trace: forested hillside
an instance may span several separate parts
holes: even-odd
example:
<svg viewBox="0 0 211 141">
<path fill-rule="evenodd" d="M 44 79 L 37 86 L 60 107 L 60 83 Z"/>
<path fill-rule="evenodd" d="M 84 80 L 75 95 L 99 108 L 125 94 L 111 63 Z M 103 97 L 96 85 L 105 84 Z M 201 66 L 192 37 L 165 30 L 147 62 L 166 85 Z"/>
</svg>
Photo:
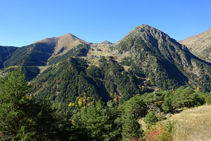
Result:
<svg viewBox="0 0 211 141">
<path fill-rule="evenodd" d="M 43 66 L 47 64 L 47 61 L 48 59 L 52 54 L 54 50 L 54 44 L 36 43 L 37 44 L 32 44 L 27 46 L 21 47 L 16 50 L 11 57 L 11 58 L 6 61 L 5 60 L 4 67 L 14 66 L 16 65 L 23 66 Z"/>
<path fill-rule="evenodd" d="M 2 46 L 0 46 L 0 69 L 4 68 L 4 65 L 3 65 L 5 61 L 11 57 L 13 52 L 17 49 L 19 48 L 15 47 L 12 47 L 8 46 L 10 47 L 6 46 L 8 47 Z"/>
<path fill-rule="evenodd" d="M 113 99 L 115 103 L 122 103 L 127 100 L 131 97 L 136 94 L 141 94 L 148 91 L 152 91 L 147 86 L 147 84 L 144 84 L 142 79 L 136 77 L 131 73 L 124 71 L 123 67 L 113 60 L 112 57 L 106 59 L 103 57 L 100 61 L 100 67 L 93 66 L 89 66 L 84 59 L 75 58 L 71 58 L 51 67 L 47 69 L 36 78 L 33 80 L 34 86 L 34 90 L 36 94 L 41 97 L 49 97 L 57 102 L 66 103 L 66 108 L 69 102 L 74 103 L 74 105 L 78 105 L 78 101 L 82 102 L 79 108 L 89 105 L 94 102 L 98 100 L 102 100 L 102 101 L 106 102 Z"/>
</svg>

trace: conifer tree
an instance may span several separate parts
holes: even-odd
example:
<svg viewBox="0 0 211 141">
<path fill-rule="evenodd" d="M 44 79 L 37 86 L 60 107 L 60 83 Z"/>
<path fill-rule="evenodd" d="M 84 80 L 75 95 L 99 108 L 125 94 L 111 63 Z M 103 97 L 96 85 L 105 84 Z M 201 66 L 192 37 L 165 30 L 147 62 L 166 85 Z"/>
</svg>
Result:
<svg viewBox="0 0 211 141">
<path fill-rule="evenodd" d="M 142 132 L 142 130 L 140 126 L 137 121 L 138 117 L 143 117 L 145 116 L 147 112 L 147 108 L 145 103 L 140 95 L 136 95 L 129 100 L 124 103 L 122 107 L 121 107 L 123 112 L 122 115 L 122 123 L 123 121 L 122 130 L 122 136 L 123 140 L 128 140 L 132 138 L 132 137 L 139 138 L 141 136 Z"/>
<path fill-rule="evenodd" d="M 8 72 L 7 76 L 0 78 L 0 139 L 3 140 L 62 140 L 69 140 L 71 131 L 71 126 L 69 121 L 65 118 L 57 114 L 56 113 L 56 109 L 52 107 L 51 101 L 45 100 L 41 101 L 37 101 L 35 97 L 31 95 L 30 90 L 31 86 L 25 81 L 25 75 L 21 69 L 16 69 L 12 72 Z"/>
<path fill-rule="evenodd" d="M 121 134 L 122 128 L 122 124 L 120 118 L 120 112 L 114 104 L 114 103 L 110 101 L 108 102 L 106 107 L 105 107 L 103 102 L 101 101 L 97 101 L 95 107 L 94 104 L 93 104 L 77 115 L 74 115 L 73 119 L 75 122 L 76 127 L 78 127 L 80 126 L 86 129 L 89 133 L 89 134 L 92 138 L 92 140 L 96 140 L 96 141 L 100 140 L 109 141 L 118 141 L 122 138 Z"/>
</svg>

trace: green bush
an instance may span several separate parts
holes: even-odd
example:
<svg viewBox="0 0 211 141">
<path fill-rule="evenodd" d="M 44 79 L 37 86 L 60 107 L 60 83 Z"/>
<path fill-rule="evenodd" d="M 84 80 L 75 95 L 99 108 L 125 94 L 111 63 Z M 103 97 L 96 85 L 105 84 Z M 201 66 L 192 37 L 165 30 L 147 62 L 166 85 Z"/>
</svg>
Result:
<svg viewBox="0 0 211 141">
<path fill-rule="evenodd" d="M 144 135 L 143 137 L 145 141 L 171 141 L 172 139 L 172 135 L 174 131 L 174 123 L 173 123 L 169 121 L 166 122 L 168 123 L 158 123 L 145 130 Z"/>
<path fill-rule="evenodd" d="M 149 128 L 152 124 L 153 126 L 158 120 L 158 119 L 155 114 L 154 112 L 150 111 L 146 116 L 144 119 L 144 121 L 147 125 Z"/>
<path fill-rule="evenodd" d="M 208 94 L 205 98 L 206 105 L 207 104 L 211 104 L 211 96 L 209 95 Z"/>
</svg>

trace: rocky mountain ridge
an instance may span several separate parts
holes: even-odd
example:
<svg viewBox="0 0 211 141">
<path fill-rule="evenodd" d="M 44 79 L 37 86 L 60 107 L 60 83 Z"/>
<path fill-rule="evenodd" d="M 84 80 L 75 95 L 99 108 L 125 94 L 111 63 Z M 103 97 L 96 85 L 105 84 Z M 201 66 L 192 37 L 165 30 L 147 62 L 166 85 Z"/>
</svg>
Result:
<svg viewBox="0 0 211 141">
<path fill-rule="evenodd" d="M 187 46 L 190 51 L 195 55 L 202 59 L 207 60 L 205 61 L 211 62 L 211 27 L 210 29 L 197 35 L 189 37 L 183 40 L 179 41 L 178 42 Z"/>
</svg>

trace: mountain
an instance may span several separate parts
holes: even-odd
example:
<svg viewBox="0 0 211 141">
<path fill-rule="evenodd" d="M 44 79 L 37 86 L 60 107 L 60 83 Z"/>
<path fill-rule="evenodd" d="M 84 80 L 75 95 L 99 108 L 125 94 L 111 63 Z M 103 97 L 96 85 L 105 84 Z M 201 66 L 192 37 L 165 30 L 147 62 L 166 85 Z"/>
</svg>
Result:
<svg viewBox="0 0 211 141">
<path fill-rule="evenodd" d="M 201 83 L 199 80 L 205 81 L 207 84 L 210 79 L 210 68 L 209 64 L 198 58 L 189 52 L 188 48 L 187 48 L 176 41 L 163 32 L 147 25 L 141 25 L 143 26 L 138 26 L 133 30 L 126 36 L 118 42 L 114 48 L 118 50 L 119 56 L 125 56 L 134 62 L 135 66 L 137 66 L 139 71 L 143 71 L 147 76 L 152 78 L 159 87 L 171 87 L 175 85 L 190 85 L 193 87 L 200 87 Z M 170 79 L 170 81 L 165 83 L 164 82 Z"/>
<path fill-rule="evenodd" d="M 181 42 L 179 43 L 186 45 L 192 53 L 200 58 L 205 60 L 209 62 L 211 62 L 211 27 L 210 29 L 204 32 L 194 36 L 192 36 L 180 41 L 177 42 Z"/>
<path fill-rule="evenodd" d="M 112 44 L 112 43 L 106 40 L 101 43 L 103 44 Z"/>
<path fill-rule="evenodd" d="M 191 53 L 185 45 L 182 45 L 162 31 L 147 25 L 136 26 L 131 32 L 118 42 L 115 44 L 94 43 L 86 44 L 80 44 L 74 49 L 70 50 L 65 54 L 60 57 L 57 57 L 56 61 L 49 64 L 47 69 L 41 73 L 32 81 L 34 85 L 34 93 L 38 94 L 40 98 L 44 97 L 48 97 L 57 102 L 65 103 L 67 109 L 68 109 L 67 104 L 71 102 L 76 103 L 79 101 L 89 104 L 99 99 L 105 102 L 112 99 L 117 103 L 122 103 L 134 95 L 143 93 L 169 89 L 174 90 L 180 86 L 189 86 L 198 90 L 208 92 L 211 90 L 210 86 L 211 82 L 210 76 L 211 70 L 210 64 L 198 58 Z"/>
<path fill-rule="evenodd" d="M 18 48 L 9 59 L 5 61 L 4 66 L 4 67 L 8 68 L 7 67 L 16 65 L 29 66 L 43 66 L 47 65 L 48 62 L 55 58 L 64 54 L 75 47 L 80 44 L 86 43 L 86 42 L 80 39 L 75 36 L 70 34 L 67 34 L 60 37 L 47 38 L 43 40 L 35 42 L 35 43 L 22 47 Z"/>
</svg>

